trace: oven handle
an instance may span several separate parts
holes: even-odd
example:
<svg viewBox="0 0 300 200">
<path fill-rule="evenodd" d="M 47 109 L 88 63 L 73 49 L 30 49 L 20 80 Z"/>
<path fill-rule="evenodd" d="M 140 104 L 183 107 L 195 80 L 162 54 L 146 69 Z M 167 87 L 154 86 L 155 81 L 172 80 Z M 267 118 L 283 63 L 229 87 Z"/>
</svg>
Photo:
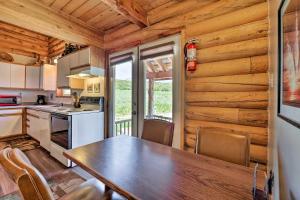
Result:
<svg viewBox="0 0 300 200">
<path fill-rule="evenodd" d="M 68 120 L 68 115 L 59 114 L 55 113 L 56 114 L 52 113 L 51 114 L 51 118 L 55 117 L 56 118 L 61 119 Z"/>
</svg>

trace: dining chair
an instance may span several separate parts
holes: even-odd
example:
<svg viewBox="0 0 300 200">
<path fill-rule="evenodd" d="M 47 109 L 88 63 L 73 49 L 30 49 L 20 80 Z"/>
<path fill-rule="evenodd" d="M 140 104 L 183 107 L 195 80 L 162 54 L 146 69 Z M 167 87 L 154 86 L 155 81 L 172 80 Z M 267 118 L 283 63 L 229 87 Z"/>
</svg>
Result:
<svg viewBox="0 0 300 200">
<path fill-rule="evenodd" d="M 196 131 L 196 138 L 195 153 L 200 154 L 215 158 L 248 167 L 250 163 L 250 136 L 246 135 L 235 134 L 222 131 L 215 128 L 198 128 Z"/>
<path fill-rule="evenodd" d="M 54 196 L 50 189 L 50 188 L 42 174 L 33 166 L 25 154 L 21 150 L 17 149 L 6 148 L 0 151 L 0 162 L 5 170 L 8 174 L 18 186 L 24 200 L 54 200 Z M 104 185 L 96 179 L 91 179 L 79 185 L 79 186 L 69 193 L 63 196 L 60 200 L 99 200 L 110 199 L 111 191 L 104 193 Z"/>
<path fill-rule="evenodd" d="M 165 145 L 172 146 L 174 129 L 174 123 L 163 120 L 153 119 L 148 119 L 144 120 L 144 123 L 142 135 L 142 139 L 158 143 Z"/>
</svg>

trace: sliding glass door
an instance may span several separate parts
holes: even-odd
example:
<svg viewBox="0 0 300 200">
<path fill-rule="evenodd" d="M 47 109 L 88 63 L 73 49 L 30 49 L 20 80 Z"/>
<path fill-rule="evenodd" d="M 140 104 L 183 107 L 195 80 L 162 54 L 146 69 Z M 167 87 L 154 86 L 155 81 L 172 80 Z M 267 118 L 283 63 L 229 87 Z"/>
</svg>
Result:
<svg viewBox="0 0 300 200">
<path fill-rule="evenodd" d="M 136 136 L 137 130 L 137 108 L 136 85 L 134 81 L 136 80 L 136 51 L 137 50 L 133 49 L 128 51 L 110 55 L 110 102 L 109 100 L 110 108 L 110 136 L 126 135 L 131 136 Z"/>
<path fill-rule="evenodd" d="M 173 67 L 173 52 L 169 53 L 163 54 L 163 52 L 153 55 L 148 55 L 144 59 L 142 55 L 146 52 L 142 52 L 141 57 L 143 61 L 142 64 L 143 64 L 144 74 L 143 76 L 145 85 L 144 90 L 144 119 L 160 119 L 172 122 L 173 114 L 173 75 L 172 71 Z"/>
<path fill-rule="evenodd" d="M 181 111 L 183 106 L 181 100 L 183 96 L 181 92 L 182 88 L 181 80 L 180 55 L 180 36 L 174 36 L 140 46 L 136 48 L 125 51 L 112 54 L 109 57 L 110 74 L 109 111 L 109 133 L 110 137 L 114 136 L 123 135 L 136 136 L 140 137 L 143 130 L 143 124 L 145 119 L 159 119 L 174 122 L 175 127 L 173 147 L 180 147 L 180 135 L 183 116 Z"/>
<path fill-rule="evenodd" d="M 138 105 L 139 103 L 138 128 L 139 136 L 141 136 L 143 129 L 143 123 L 145 119 L 158 119 L 173 122 L 175 126 L 173 142 L 173 147 L 179 148 L 181 144 L 181 136 L 182 128 L 181 126 L 183 118 L 182 114 L 183 102 L 182 86 L 181 82 L 182 74 L 180 66 L 180 36 L 173 36 L 167 38 L 161 39 L 151 43 L 149 43 L 139 46 L 139 91 L 138 89 L 139 98 Z"/>
</svg>

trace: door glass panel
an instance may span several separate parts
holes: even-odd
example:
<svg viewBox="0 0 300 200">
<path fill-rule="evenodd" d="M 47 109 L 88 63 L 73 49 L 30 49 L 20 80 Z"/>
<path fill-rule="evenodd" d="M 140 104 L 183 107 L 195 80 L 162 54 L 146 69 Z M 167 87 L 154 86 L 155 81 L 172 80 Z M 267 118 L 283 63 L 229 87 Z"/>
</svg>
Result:
<svg viewBox="0 0 300 200">
<path fill-rule="evenodd" d="M 168 55 L 150 58 L 143 61 L 144 69 L 145 86 L 144 97 L 145 97 L 144 116 L 145 119 L 160 119 L 168 121 L 172 121 L 173 111 L 172 107 L 173 97 L 173 87 L 172 89 L 173 81 L 173 74 L 172 76 L 173 68 L 173 54 Z"/>
<path fill-rule="evenodd" d="M 132 80 L 132 71 L 133 65 L 132 60 L 120 63 L 113 66 L 114 71 L 113 76 L 113 95 L 114 99 L 113 106 L 113 119 L 114 123 L 113 134 L 114 136 L 121 135 L 127 135 L 132 136 L 132 91 L 133 87 Z"/>
</svg>

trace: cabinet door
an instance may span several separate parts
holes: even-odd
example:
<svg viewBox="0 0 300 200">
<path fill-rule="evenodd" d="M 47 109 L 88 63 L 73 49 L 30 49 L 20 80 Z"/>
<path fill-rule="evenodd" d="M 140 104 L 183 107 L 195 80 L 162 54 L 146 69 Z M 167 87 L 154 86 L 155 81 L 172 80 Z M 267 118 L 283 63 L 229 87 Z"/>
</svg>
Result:
<svg viewBox="0 0 300 200">
<path fill-rule="evenodd" d="M 4 63 L 0 62 L 0 87 L 10 87 L 10 76 L 11 78 L 10 74 L 11 74 L 10 68 L 10 64 L 8 63 Z"/>
<path fill-rule="evenodd" d="M 45 64 L 42 68 L 43 70 L 42 75 L 42 79 L 43 83 L 42 84 L 42 88 L 45 90 L 51 91 L 55 91 L 56 90 L 57 78 L 57 67 L 55 65 L 51 65 Z"/>
<path fill-rule="evenodd" d="M 26 66 L 26 88 L 33 89 L 39 89 L 40 87 L 40 67 L 30 66 Z"/>
<path fill-rule="evenodd" d="M 12 64 L 11 65 L 11 71 L 10 82 L 10 87 L 15 88 L 25 88 L 25 67 L 24 65 Z"/>
<path fill-rule="evenodd" d="M 73 52 L 75 53 L 70 53 L 72 54 L 68 55 L 69 59 L 69 65 L 70 69 L 74 67 L 78 67 L 79 65 L 79 52 Z"/>
<path fill-rule="evenodd" d="M 40 128 L 39 120 L 38 118 L 31 116 L 26 117 L 29 119 L 29 130 L 28 135 L 29 135 L 39 141 L 40 141 L 40 130 L 39 126 Z"/>
<path fill-rule="evenodd" d="M 50 133 L 51 117 L 50 113 L 40 112 L 39 113 L 39 117 L 40 117 L 39 121 L 40 129 L 40 142 L 41 146 L 45 148 L 46 150 L 50 151 Z"/>
<path fill-rule="evenodd" d="M 69 55 L 58 60 L 57 77 L 57 87 L 61 87 L 59 88 L 65 87 L 69 87 L 69 78 L 66 76 L 70 75 L 69 60 Z"/>
<path fill-rule="evenodd" d="M 27 122 L 26 122 L 28 126 L 27 127 L 27 134 L 31 136 L 32 138 L 34 134 L 33 133 L 34 129 L 33 128 L 33 124 L 32 123 L 33 117 L 27 115 L 26 119 L 27 117 Z"/>
<path fill-rule="evenodd" d="M 20 109 L 12 109 L 8 110 L 1 110 L 0 113 L 0 128 L 1 126 L 0 133 L 0 138 L 3 137 L 19 134 L 22 134 L 22 110 Z"/>
<path fill-rule="evenodd" d="M 79 53 L 79 66 L 89 65 L 90 63 L 90 48 L 86 48 L 82 50 L 81 50 L 77 53 Z"/>
</svg>

